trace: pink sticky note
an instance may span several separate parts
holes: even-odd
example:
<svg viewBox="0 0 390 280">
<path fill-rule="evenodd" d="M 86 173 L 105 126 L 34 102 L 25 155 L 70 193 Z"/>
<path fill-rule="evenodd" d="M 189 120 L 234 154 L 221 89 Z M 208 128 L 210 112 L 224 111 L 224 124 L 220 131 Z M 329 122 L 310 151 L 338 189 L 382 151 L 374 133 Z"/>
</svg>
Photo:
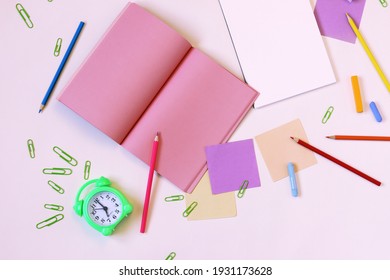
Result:
<svg viewBox="0 0 390 280">
<path fill-rule="evenodd" d="M 317 0 L 314 12 L 321 34 L 324 36 L 345 41 L 351 43 L 355 43 L 356 39 L 356 36 L 350 26 L 347 19 L 346 14 L 347 12 L 354 20 L 356 24 L 359 28 L 361 20 L 366 0 L 356 0 L 351 2 L 347 1 L 335 0 Z"/>
<path fill-rule="evenodd" d="M 260 181 L 254 148 L 253 139 L 239 141 L 216 145 L 206 147 L 206 154 L 211 186 L 213 194 L 217 194 L 239 190 L 244 181 L 248 180 L 248 188 L 259 187 L 260 185 Z"/>
</svg>

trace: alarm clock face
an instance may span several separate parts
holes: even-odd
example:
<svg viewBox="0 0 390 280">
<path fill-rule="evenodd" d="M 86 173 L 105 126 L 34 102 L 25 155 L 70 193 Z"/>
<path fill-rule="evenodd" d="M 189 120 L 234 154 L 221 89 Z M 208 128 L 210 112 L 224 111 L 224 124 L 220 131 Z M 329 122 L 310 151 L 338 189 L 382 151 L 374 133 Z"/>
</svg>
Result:
<svg viewBox="0 0 390 280">
<path fill-rule="evenodd" d="M 89 199 L 87 208 L 88 210 L 88 214 L 91 220 L 95 223 L 101 226 L 109 226 L 114 224 L 119 221 L 122 214 L 122 202 L 118 196 L 114 192 L 103 191 L 95 194 Z"/>
</svg>

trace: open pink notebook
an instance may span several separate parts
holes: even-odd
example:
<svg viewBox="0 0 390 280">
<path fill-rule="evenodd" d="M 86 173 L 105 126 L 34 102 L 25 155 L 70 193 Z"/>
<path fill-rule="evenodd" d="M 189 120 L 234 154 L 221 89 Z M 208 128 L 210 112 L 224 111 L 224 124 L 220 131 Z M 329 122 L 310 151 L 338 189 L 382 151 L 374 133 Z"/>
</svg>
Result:
<svg viewBox="0 0 390 280">
<path fill-rule="evenodd" d="M 130 152 L 148 164 L 151 156 L 151 148 L 156 132 L 160 135 L 159 153 L 156 165 L 156 171 L 184 191 L 191 192 L 207 169 L 205 151 L 205 146 L 226 142 L 247 112 L 259 94 L 200 51 L 194 48 L 180 35 L 160 20 L 136 4 L 129 3 L 109 28 L 64 89 L 59 98 L 61 102 L 106 134 Z"/>
</svg>

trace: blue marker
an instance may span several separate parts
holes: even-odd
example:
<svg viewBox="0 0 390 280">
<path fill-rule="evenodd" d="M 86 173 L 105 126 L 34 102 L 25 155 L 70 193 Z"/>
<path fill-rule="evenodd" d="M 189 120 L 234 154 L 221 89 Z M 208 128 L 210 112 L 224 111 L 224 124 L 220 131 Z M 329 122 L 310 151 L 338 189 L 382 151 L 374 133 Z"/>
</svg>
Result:
<svg viewBox="0 0 390 280">
<path fill-rule="evenodd" d="M 292 196 L 296 197 L 298 196 L 298 192 L 296 180 L 294 166 L 295 165 L 291 162 L 289 162 L 288 165 L 288 172 L 290 181 Z"/>
<path fill-rule="evenodd" d="M 380 113 L 375 103 L 376 102 L 371 102 L 369 105 L 371 110 L 374 115 L 375 118 L 377 122 L 381 122 L 382 120 L 381 114 Z"/>
</svg>

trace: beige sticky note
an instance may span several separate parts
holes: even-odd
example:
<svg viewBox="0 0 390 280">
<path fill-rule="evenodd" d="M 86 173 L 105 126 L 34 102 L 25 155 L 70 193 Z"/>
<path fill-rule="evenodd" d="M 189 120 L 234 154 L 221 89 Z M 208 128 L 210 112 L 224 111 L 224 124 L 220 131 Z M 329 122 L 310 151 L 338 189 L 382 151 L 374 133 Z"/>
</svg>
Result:
<svg viewBox="0 0 390 280">
<path fill-rule="evenodd" d="M 208 171 L 207 171 L 191 194 L 185 194 L 186 206 L 187 208 L 192 202 L 196 201 L 198 203 L 195 208 L 187 218 L 189 220 L 200 220 L 222 218 L 234 217 L 237 215 L 235 195 L 235 192 L 229 192 L 216 195 L 212 194 L 210 181 Z"/>
<path fill-rule="evenodd" d="M 272 179 L 274 181 L 282 179 L 288 176 L 287 165 L 289 162 L 293 162 L 297 171 L 304 169 L 317 163 L 314 153 L 299 145 L 290 138 L 290 136 L 299 138 L 307 142 L 307 137 L 300 120 L 298 119 L 271 130 L 255 137 L 256 142 L 260 150 Z"/>
</svg>

